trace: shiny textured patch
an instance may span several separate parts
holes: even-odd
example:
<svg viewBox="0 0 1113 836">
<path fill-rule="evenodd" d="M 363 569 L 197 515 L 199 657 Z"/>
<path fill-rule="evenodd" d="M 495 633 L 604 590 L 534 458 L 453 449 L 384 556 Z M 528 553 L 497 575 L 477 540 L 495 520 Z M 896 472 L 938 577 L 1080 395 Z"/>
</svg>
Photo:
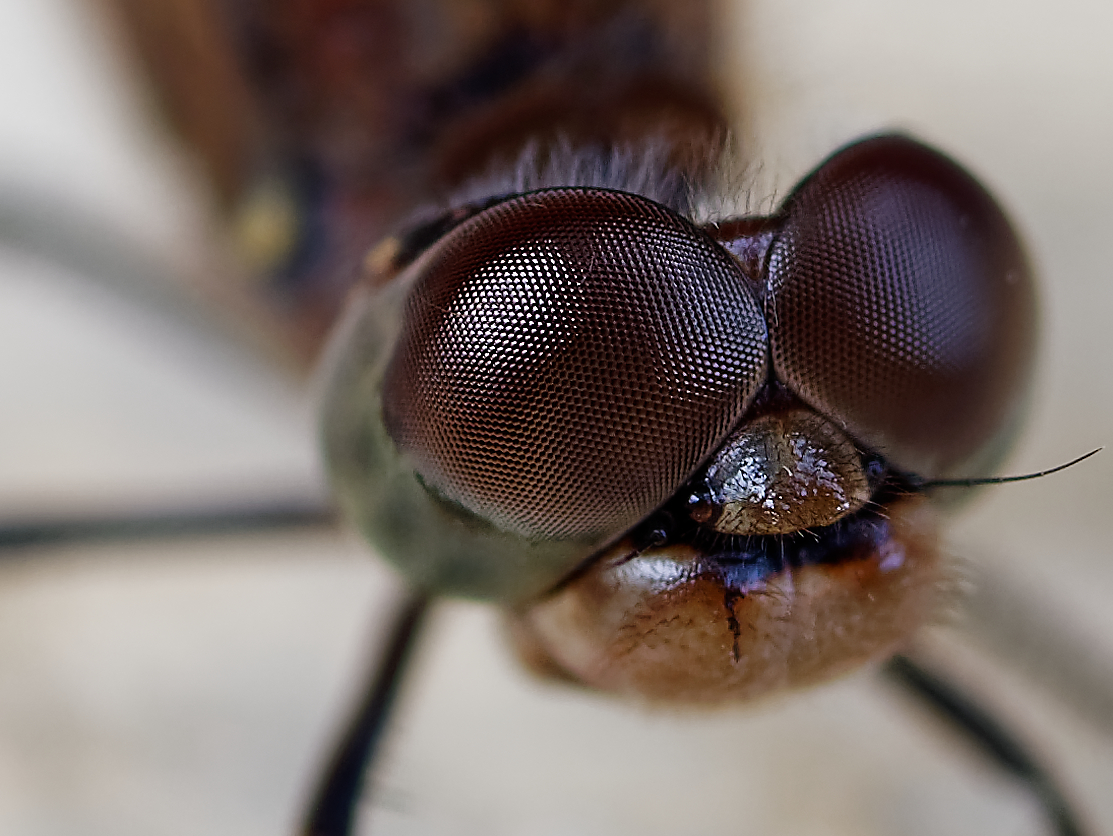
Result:
<svg viewBox="0 0 1113 836">
<path fill-rule="evenodd" d="M 743 276 L 736 261 L 687 220 L 642 197 L 604 190 L 560 189 L 523 195 L 484 211 L 449 234 L 413 265 L 418 274 L 405 313 L 400 337 L 383 382 L 383 415 L 389 433 L 430 487 L 502 529 L 533 538 L 596 538 L 622 532 L 669 498 L 721 442 L 766 379 L 766 328 L 755 290 Z"/>
<path fill-rule="evenodd" d="M 742 422 L 696 480 L 698 487 L 689 500 L 689 515 L 696 521 L 720 533 L 735 535 L 777 535 L 826 526 L 861 508 L 870 498 L 871 488 L 860 456 L 850 439 L 818 414 L 806 409 L 791 409 Z"/>
</svg>

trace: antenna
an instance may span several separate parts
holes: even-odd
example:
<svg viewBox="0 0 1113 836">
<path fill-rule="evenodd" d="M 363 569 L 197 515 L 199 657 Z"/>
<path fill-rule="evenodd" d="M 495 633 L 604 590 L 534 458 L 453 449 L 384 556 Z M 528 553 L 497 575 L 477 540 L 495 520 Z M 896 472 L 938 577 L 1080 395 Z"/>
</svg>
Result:
<svg viewBox="0 0 1113 836">
<path fill-rule="evenodd" d="M 922 489 L 942 487 L 973 487 L 982 485 L 1018 482 L 1039 478 L 1065 470 L 1101 452 L 1105 448 L 1099 447 L 1068 462 L 1046 470 L 1020 475 L 996 477 L 988 477 L 964 479 L 934 480 L 917 481 L 913 478 L 913 485 L 917 488 Z"/>
</svg>

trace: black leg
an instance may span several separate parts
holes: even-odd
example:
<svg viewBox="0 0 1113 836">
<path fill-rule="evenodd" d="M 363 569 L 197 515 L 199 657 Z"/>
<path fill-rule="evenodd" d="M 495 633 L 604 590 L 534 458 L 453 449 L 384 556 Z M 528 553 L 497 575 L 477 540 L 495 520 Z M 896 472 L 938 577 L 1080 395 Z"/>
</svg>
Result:
<svg viewBox="0 0 1113 836">
<path fill-rule="evenodd" d="M 301 833 L 305 836 L 351 836 L 368 764 L 374 763 L 379 744 L 390 720 L 393 703 L 405 676 L 431 601 L 430 597 L 422 593 L 410 593 L 399 605 L 383 657 L 368 683 L 366 696 L 348 725 L 335 750 L 309 805 Z"/>
<path fill-rule="evenodd" d="M 179 537 L 201 535 L 252 532 L 311 526 L 330 525 L 335 522 L 334 510 L 322 503 L 261 504 L 254 506 L 173 513 L 112 517 L 108 516 L 0 523 L 0 557 L 7 550 L 85 542 Z"/>
<path fill-rule="evenodd" d="M 904 656 L 896 656 L 883 669 L 889 678 L 906 689 L 959 731 L 998 767 L 1024 784 L 1040 804 L 1056 836 L 1081 836 L 1085 833 L 1065 797 L 1031 751 L 1005 726 L 971 696 L 941 675 Z"/>
</svg>

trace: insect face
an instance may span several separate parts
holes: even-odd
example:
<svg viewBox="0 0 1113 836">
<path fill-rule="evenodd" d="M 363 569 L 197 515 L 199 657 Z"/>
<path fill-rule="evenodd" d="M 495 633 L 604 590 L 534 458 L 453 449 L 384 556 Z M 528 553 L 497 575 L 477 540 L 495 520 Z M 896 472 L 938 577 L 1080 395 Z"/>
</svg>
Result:
<svg viewBox="0 0 1113 836">
<path fill-rule="evenodd" d="M 1034 297 L 1022 251 L 1003 214 L 976 182 L 945 157 L 904 137 L 883 135 L 835 153 L 797 188 L 774 218 L 726 223 L 717 234 L 643 197 L 616 191 L 568 188 L 510 196 L 464 221 L 427 250 L 344 331 L 326 415 L 326 447 L 342 500 L 363 531 L 422 589 L 499 599 L 516 607 L 516 633 L 526 652 L 590 685 L 657 698 L 712 702 L 812 682 L 892 651 L 928 613 L 939 571 L 932 503 L 911 493 L 917 481 L 990 465 L 1012 434 L 1033 355 Z"/>
</svg>

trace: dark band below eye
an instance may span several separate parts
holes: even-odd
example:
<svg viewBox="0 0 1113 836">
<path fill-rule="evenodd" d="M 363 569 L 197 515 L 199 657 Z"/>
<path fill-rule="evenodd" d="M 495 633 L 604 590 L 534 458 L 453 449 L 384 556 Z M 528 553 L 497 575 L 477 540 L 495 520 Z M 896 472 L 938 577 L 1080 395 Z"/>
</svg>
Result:
<svg viewBox="0 0 1113 836">
<path fill-rule="evenodd" d="M 766 328 L 756 293 L 728 254 L 685 219 L 643 197 L 601 190 L 563 189 L 528 194 L 497 205 L 461 225 L 410 268 L 419 271 L 405 312 L 401 334 L 383 380 L 383 415 L 389 433 L 430 487 L 505 530 L 531 538 L 586 539 L 611 536 L 628 528 L 666 500 L 722 440 L 766 379 Z"/>
</svg>

